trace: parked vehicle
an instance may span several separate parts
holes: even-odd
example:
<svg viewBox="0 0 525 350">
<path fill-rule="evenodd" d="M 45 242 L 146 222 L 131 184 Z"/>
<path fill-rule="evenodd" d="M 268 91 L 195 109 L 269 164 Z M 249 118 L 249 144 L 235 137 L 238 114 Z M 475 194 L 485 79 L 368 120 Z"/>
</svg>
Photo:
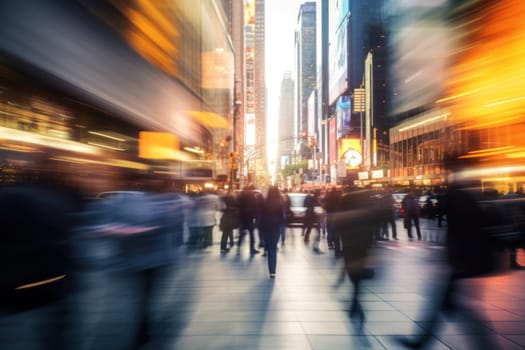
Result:
<svg viewBox="0 0 525 350">
<path fill-rule="evenodd" d="M 96 197 L 96 199 L 101 199 L 112 198 L 116 196 L 124 197 L 129 196 L 141 196 L 145 195 L 145 192 L 139 191 L 120 190 L 118 191 L 107 191 L 99 193 Z"/>
<path fill-rule="evenodd" d="M 305 201 L 308 195 L 307 193 L 287 193 L 290 202 L 290 206 L 287 217 L 287 226 L 305 227 L 306 215 L 306 210 Z M 320 204 L 315 206 L 315 212 L 316 216 L 320 217 L 324 212 L 324 210 Z"/>
</svg>

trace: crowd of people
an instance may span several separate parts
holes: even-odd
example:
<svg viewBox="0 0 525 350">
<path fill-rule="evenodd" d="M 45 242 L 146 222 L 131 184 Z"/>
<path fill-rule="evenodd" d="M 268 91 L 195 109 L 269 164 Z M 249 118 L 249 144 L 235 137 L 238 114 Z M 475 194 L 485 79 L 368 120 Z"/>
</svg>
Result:
<svg viewBox="0 0 525 350">
<path fill-rule="evenodd" d="M 16 307 L 18 311 L 32 306 L 25 295 L 34 288 L 47 288 L 48 302 L 59 300 L 73 288 L 70 277 L 74 268 L 109 268 L 133 274 L 144 287 L 139 305 L 141 317 L 136 340 L 139 345 L 148 341 L 147 310 L 153 283 L 173 261 L 178 247 L 185 246 L 191 251 L 208 250 L 215 245 L 214 232 L 220 231 L 220 253 L 227 254 L 234 249 L 240 254 L 248 234 L 249 255 L 261 254 L 266 257 L 269 279 L 275 279 L 277 274 L 278 244 L 285 245 L 287 234 L 298 232 L 288 230 L 288 222 L 292 214 L 288 191 L 272 186 L 263 193 L 252 186 L 247 186 L 241 190 L 221 194 L 208 190 L 188 194 L 176 193 L 161 187 L 144 188 L 140 191 L 117 191 L 109 196 L 84 202 L 73 193 L 57 187 L 45 186 L 23 186 L 0 190 L 1 222 L 2 228 L 20 232 L 4 239 L 2 259 L 6 259 L 4 267 L 16 260 L 18 268 L 5 271 L 9 285 L 1 285 L 6 306 Z M 399 239 L 397 220 L 402 218 L 408 240 L 423 239 L 419 222 L 423 210 L 414 192 L 408 192 L 400 203 L 396 202 L 390 192 L 367 188 L 342 188 L 332 187 L 323 191 L 316 189 L 306 192 L 304 203 L 304 218 L 300 232 L 305 244 L 310 244 L 314 253 L 321 253 L 320 243 L 323 236 L 330 251 L 343 262 L 344 271 L 353 285 L 352 300 L 348 315 L 362 326 L 365 321 L 365 313 L 359 299 L 363 279 L 370 277 L 367 264 L 371 248 L 376 240 Z M 448 233 L 446 243 L 449 252 L 452 269 L 443 299 L 456 279 L 467 273 L 482 268 L 477 263 L 486 256 L 471 254 L 469 259 L 461 254 L 480 243 L 479 234 L 483 229 L 482 217 L 493 218 L 492 227 L 512 227 L 513 232 L 522 233 L 509 248 L 512 268 L 522 269 L 516 259 L 516 250 L 523 246 L 525 207 L 522 201 L 506 201 L 507 221 L 512 220 L 512 226 L 483 212 L 489 206 L 494 214 L 494 198 L 487 202 L 491 207 L 464 191 L 451 186 L 447 195 L 440 193 L 440 202 L 431 202 L 436 213 L 431 219 L 439 217 L 438 226 L 442 225 L 442 218 L 447 218 Z M 113 249 L 98 250 L 90 257 L 90 243 L 104 240 L 113 244 Z M 26 262 L 39 258 L 39 275 L 35 275 Z M 405 345 L 417 345 L 426 342 L 426 337 L 413 342 L 404 340 Z M 18 251 L 26 255 L 14 256 Z M 517 194 L 512 200 L 522 198 Z"/>
</svg>

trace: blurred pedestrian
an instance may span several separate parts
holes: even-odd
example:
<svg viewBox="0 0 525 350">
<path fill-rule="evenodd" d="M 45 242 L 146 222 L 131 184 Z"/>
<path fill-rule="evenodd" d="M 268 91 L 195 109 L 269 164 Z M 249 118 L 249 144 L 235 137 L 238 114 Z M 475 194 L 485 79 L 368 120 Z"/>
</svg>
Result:
<svg viewBox="0 0 525 350">
<path fill-rule="evenodd" d="M 422 237 L 419 222 L 420 212 L 420 208 L 416 198 L 413 192 L 409 192 L 402 200 L 402 208 L 405 214 L 404 221 L 404 226 L 407 230 L 408 237 L 411 241 L 413 239 L 412 230 L 412 222 L 416 229 L 418 240 L 421 240 Z"/>
<path fill-rule="evenodd" d="M 220 230 L 222 231 L 221 242 L 220 241 L 221 252 L 226 252 L 234 246 L 234 238 L 233 231 L 239 227 L 239 214 L 234 195 L 228 194 L 223 198 L 224 207 L 222 209 L 222 215 L 220 221 Z M 228 249 L 228 241 L 229 240 L 230 246 Z"/>
<path fill-rule="evenodd" d="M 166 211 L 167 215 L 165 215 L 166 223 L 165 223 L 172 237 L 171 244 L 174 248 L 182 246 L 184 243 L 184 228 L 188 214 L 188 210 L 192 202 L 188 197 L 181 193 L 169 190 L 156 196 L 156 200 L 161 208 Z"/>
<path fill-rule="evenodd" d="M 319 246 L 321 233 L 320 230 L 319 216 L 316 212 L 316 207 L 320 206 L 318 197 L 319 193 L 316 191 L 310 191 L 306 197 L 304 205 L 306 209 L 305 212 L 304 242 L 307 243 L 310 241 L 310 235 L 314 227 L 317 233 L 314 238 L 313 245 L 313 251 L 317 253 L 321 253 Z"/>
<path fill-rule="evenodd" d="M 446 212 L 448 223 L 446 246 L 447 264 L 441 271 L 444 275 L 433 279 L 429 287 L 431 299 L 424 308 L 425 313 L 421 319 L 425 322 L 424 332 L 413 338 L 398 338 L 399 342 L 407 347 L 417 349 L 422 348 L 429 344 L 437 327 L 439 318 L 442 314 L 448 316 L 458 315 L 469 320 L 468 325 L 474 330 L 483 329 L 485 325 L 476 309 L 460 301 L 456 295 L 459 286 L 458 282 L 463 278 L 478 277 L 491 273 L 494 268 L 488 236 L 483 233 L 482 226 L 483 212 L 479 204 L 479 188 L 477 183 L 472 184 L 466 181 L 455 181 L 454 173 L 462 168 L 460 160 L 455 159 L 447 159 L 447 165 L 452 172 L 449 179 L 450 185 L 446 197 Z M 475 349 L 499 349 L 487 332 L 472 333 L 465 334 L 477 334 L 471 338 Z M 480 293 L 479 288 L 475 292 Z"/>
<path fill-rule="evenodd" d="M 288 218 L 292 215 L 291 212 L 291 203 L 288 194 L 289 191 L 286 188 L 282 193 L 282 198 L 285 210 L 285 221 L 282 225 L 280 229 L 280 237 L 281 245 L 284 246 L 286 241 L 286 233 L 288 221 Z"/>
<path fill-rule="evenodd" d="M 247 231 L 249 235 L 250 254 L 256 254 L 260 252 L 255 247 L 255 232 L 256 221 L 259 215 L 259 202 L 256 197 L 253 188 L 250 186 L 244 188 L 239 195 L 237 200 L 239 211 L 240 223 L 238 245 L 239 252 Z"/>
<path fill-rule="evenodd" d="M 341 197 L 341 192 L 334 186 L 327 194 L 325 200 L 324 207 L 327 217 L 326 219 L 327 223 L 327 244 L 329 249 L 333 249 L 335 256 L 340 256 L 342 253 L 342 249 L 341 236 L 339 231 L 333 219 L 333 215 L 338 211 L 340 203 Z"/>
<path fill-rule="evenodd" d="M 190 245 L 194 247 L 199 247 L 205 249 L 213 244 L 213 239 L 212 234 L 214 226 L 217 225 L 217 215 L 221 207 L 220 199 L 217 195 L 209 191 L 205 191 L 200 193 L 199 193 L 194 196 L 193 209 L 188 219 L 188 224 L 190 231 Z"/>
<path fill-rule="evenodd" d="M 333 215 L 333 219 L 341 233 L 345 268 L 348 276 L 353 286 L 353 292 L 351 306 L 349 312 L 351 318 L 357 320 L 361 329 L 365 321 L 365 315 L 360 301 L 361 283 L 364 278 L 369 276 L 370 270 L 366 268 L 370 249 L 374 239 L 374 233 L 378 229 L 380 222 L 376 219 L 384 214 L 374 201 L 372 191 L 364 189 L 365 190 L 352 190 L 344 194 L 341 199 L 338 212 Z"/>
<path fill-rule="evenodd" d="M 262 205 L 264 201 L 264 196 L 259 192 L 254 190 L 253 192 L 255 196 L 257 204 L 256 207 L 257 208 L 256 213 L 255 224 L 255 228 L 257 231 L 259 242 L 258 247 L 260 248 L 264 248 L 265 244 L 261 229 L 261 211 Z"/>
<path fill-rule="evenodd" d="M 398 240 L 397 233 L 396 221 L 398 213 L 397 214 L 397 209 L 395 206 L 395 201 L 391 193 L 386 192 L 381 196 L 382 203 L 385 207 L 385 216 L 382 221 L 381 234 L 381 239 L 389 240 L 389 227 L 390 226 L 392 233 L 392 239 Z"/>
<path fill-rule="evenodd" d="M 275 278 L 277 259 L 277 244 L 279 240 L 281 227 L 286 223 L 285 203 L 283 203 L 281 194 L 278 188 L 274 186 L 269 188 L 267 195 L 262 205 L 261 216 L 261 231 L 264 239 L 267 256 L 269 273 L 270 278 Z"/>
</svg>

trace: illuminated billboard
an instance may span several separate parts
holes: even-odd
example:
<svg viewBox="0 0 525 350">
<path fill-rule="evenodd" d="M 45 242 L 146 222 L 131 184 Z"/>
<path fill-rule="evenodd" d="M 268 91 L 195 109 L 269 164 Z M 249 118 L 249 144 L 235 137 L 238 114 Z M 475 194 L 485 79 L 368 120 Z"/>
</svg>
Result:
<svg viewBox="0 0 525 350">
<path fill-rule="evenodd" d="M 163 132 L 140 131 L 139 136 L 139 152 L 138 154 L 139 158 L 150 159 L 177 159 L 176 155 L 179 148 L 179 139 L 174 135 L 169 133 Z"/>
<path fill-rule="evenodd" d="M 329 153 L 328 151 L 329 159 L 329 164 L 333 165 L 334 164 L 335 164 L 338 159 L 337 157 L 336 159 L 337 153 L 337 131 L 336 120 L 335 118 L 331 118 L 328 122 L 328 143 Z"/>
<path fill-rule="evenodd" d="M 245 24 L 255 25 L 255 0 L 245 0 L 244 6 L 245 14 L 244 18 L 245 20 Z"/>
<path fill-rule="evenodd" d="M 343 4 L 347 1 L 330 1 L 329 16 L 329 40 L 330 44 L 329 49 L 329 98 L 330 104 L 334 103 L 338 96 L 345 92 L 348 87 L 347 71 L 348 63 L 347 59 L 348 47 L 347 43 L 348 39 L 347 26 L 348 28 L 348 22 L 346 14 L 348 10 L 347 6 Z"/>
<path fill-rule="evenodd" d="M 339 138 L 338 159 L 344 162 L 347 169 L 355 169 L 359 168 L 362 163 L 362 151 L 361 140 L 358 138 Z"/>
<path fill-rule="evenodd" d="M 348 135 L 351 129 L 351 101 L 350 96 L 344 95 L 338 98 L 336 102 L 335 111 L 337 122 L 337 137 L 339 138 Z"/>
</svg>

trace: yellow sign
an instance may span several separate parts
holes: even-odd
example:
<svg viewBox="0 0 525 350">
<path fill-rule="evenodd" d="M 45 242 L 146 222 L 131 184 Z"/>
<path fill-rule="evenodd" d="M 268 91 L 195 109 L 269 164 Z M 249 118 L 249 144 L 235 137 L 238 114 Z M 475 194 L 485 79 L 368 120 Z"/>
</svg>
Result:
<svg viewBox="0 0 525 350">
<path fill-rule="evenodd" d="M 176 135 L 164 132 L 140 131 L 139 136 L 139 158 L 152 159 L 177 159 L 176 154 L 179 149 L 179 140 Z"/>
</svg>

